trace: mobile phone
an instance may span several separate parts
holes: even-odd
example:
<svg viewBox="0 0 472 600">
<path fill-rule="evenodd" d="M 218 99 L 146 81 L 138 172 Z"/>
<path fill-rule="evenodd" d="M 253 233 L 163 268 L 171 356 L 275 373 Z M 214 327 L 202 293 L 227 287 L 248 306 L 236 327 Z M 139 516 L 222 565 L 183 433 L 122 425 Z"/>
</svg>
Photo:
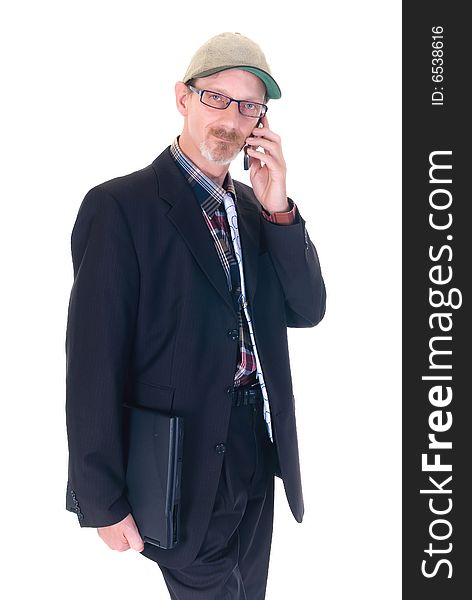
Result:
<svg viewBox="0 0 472 600">
<path fill-rule="evenodd" d="M 249 170 L 249 169 L 251 165 L 252 157 L 251 157 L 247 155 L 247 151 L 248 145 L 244 145 L 244 158 L 243 156 L 244 163 L 243 161 L 244 170 Z M 256 127 L 260 127 L 261 125 L 261 119 L 259 119 L 257 123 Z"/>
</svg>

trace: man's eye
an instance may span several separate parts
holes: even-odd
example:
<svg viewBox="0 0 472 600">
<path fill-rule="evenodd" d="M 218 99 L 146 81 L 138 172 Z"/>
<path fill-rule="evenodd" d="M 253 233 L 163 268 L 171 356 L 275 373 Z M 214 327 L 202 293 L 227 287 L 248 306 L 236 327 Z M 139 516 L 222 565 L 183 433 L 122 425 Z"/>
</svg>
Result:
<svg viewBox="0 0 472 600">
<path fill-rule="evenodd" d="M 222 97 L 220 95 L 216 94 L 211 94 L 210 97 L 210 99 L 216 102 L 218 102 L 222 101 Z"/>
<path fill-rule="evenodd" d="M 244 105 L 247 110 L 255 110 L 256 106 L 254 103 L 246 102 L 245 101 Z"/>
</svg>

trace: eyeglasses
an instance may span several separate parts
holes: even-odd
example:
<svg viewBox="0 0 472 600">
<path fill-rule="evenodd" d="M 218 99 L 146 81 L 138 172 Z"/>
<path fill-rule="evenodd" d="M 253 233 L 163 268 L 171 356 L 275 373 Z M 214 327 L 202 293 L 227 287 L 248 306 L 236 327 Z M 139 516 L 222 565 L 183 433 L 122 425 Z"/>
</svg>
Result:
<svg viewBox="0 0 472 600">
<path fill-rule="evenodd" d="M 268 109 L 267 105 L 245 100 L 237 100 L 229 97 L 218 92 L 207 90 L 201 90 L 196 88 L 191 85 L 187 85 L 187 87 L 200 96 L 200 101 L 204 104 L 213 108 L 223 110 L 227 108 L 233 102 L 237 103 L 239 111 L 242 115 L 257 118 L 262 118 L 266 113 Z"/>
</svg>

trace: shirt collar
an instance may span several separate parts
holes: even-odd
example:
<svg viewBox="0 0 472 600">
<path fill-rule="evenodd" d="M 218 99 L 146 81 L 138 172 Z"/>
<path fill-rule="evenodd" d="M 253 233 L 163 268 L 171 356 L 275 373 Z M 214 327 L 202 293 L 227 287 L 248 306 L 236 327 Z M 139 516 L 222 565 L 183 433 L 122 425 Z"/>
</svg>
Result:
<svg viewBox="0 0 472 600">
<path fill-rule="evenodd" d="M 187 175 L 187 180 L 193 187 L 198 186 L 204 190 L 207 196 L 212 198 L 213 204 L 216 200 L 217 205 L 211 213 L 220 205 L 227 192 L 231 194 L 236 201 L 236 193 L 233 181 L 229 172 L 227 173 L 222 187 L 219 185 L 202 172 L 189 157 L 182 152 L 178 141 L 180 136 L 176 136 L 170 147 L 171 154 L 174 159 Z M 202 206 L 208 214 L 209 211 L 203 206 Z M 213 215 L 209 214 L 210 218 Z M 201 202 L 202 205 L 205 203 Z"/>
</svg>

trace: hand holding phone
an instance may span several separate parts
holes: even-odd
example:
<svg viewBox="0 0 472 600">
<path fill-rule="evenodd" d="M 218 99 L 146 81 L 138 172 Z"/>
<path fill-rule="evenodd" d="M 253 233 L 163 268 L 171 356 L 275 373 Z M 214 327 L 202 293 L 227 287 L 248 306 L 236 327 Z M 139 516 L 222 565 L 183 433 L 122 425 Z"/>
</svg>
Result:
<svg viewBox="0 0 472 600">
<path fill-rule="evenodd" d="M 254 158 L 256 162 L 248 160 L 247 163 L 250 168 L 250 181 L 255 197 L 264 209 L 271 213 L 276 212 L 286 212 L 290 210 L 290 204 L 287 199 L 286 178 L 287 169 L 282 150 L 281 137 L 271 130 L 269 122 L 266 115 L 260 119 L 263 128 L 253 127 L 251 134 L 246 137 L 245 142 L 247 144 L 246 153 L 249 159 Z M 241 145 L 241 150 L 245 147 Z"/>
</svg>

